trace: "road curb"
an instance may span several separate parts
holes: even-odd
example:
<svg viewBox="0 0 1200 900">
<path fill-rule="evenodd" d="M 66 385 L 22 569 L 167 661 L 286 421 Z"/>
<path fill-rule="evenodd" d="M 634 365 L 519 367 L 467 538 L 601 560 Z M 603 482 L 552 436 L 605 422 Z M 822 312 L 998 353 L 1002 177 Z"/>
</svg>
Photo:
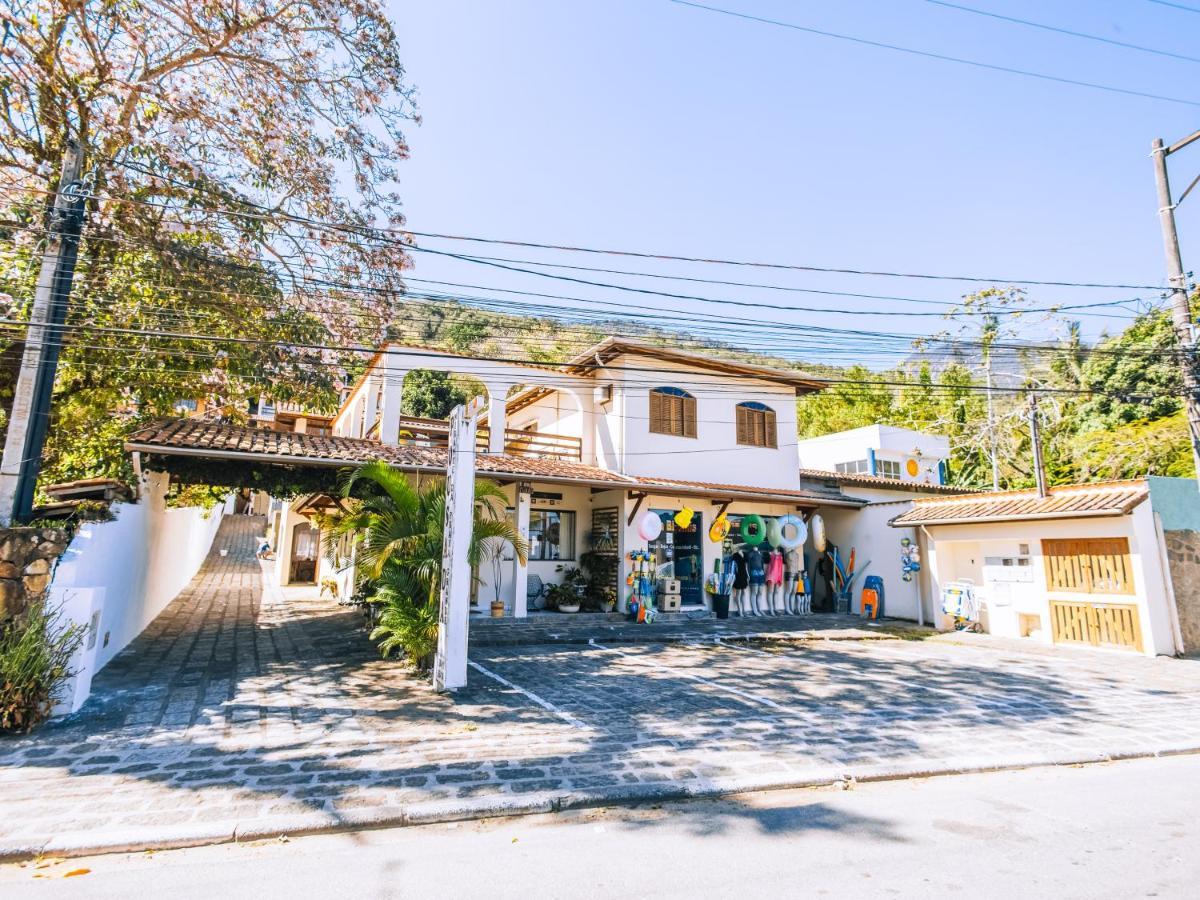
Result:
<svg viewBox="0 0 1200 900">
<path fill-rule="evenodd" d="M 381 806 L 341 811 L 292 814 L 238 821 L 124 828 L 99 834 L 94 831 L 65 833 L 40 840 L 26 838 L 0 844 L 0 862 L 18 862 L 42 856 L 73 857 L 191 847 L 302 836 L 561 812 L 570 810 L 726 797 L 758 792 L 829 787 L 876 782 L 998 772 L 1200 754 L 1200 746 L 1180 745 L 1145 751 L 1094 752 L 1000 760 L 982 758 L 975 762 L 944 765 L 923 762 L 892 765 L 850 766 L 833 778 L 828 767 L 802 774 L 624 785 L 600 789 L 538 793 L 500 798 L 430 801 L 398 807 Z"/>
</svg>

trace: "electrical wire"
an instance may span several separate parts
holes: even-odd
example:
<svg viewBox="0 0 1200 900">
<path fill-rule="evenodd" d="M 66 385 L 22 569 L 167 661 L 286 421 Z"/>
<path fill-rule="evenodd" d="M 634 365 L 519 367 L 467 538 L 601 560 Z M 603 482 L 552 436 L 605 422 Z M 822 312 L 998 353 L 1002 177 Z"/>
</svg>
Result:
<svg viewBox="0 0 1200 900">
<path fill-rule="evenodd" d="M 382 239 L 382 235 L 398 235 L 405 239 L 420 237 L 562 251 L 704 264 L 852 275 L 1037 286 L 1160 291 L 1165 289 L 1160 285 L 1097 283 L 918 273 L 835 267 L 747 261 L 624 250 L 604 249 L 579 246 L 480 237 L 371 226 L 353 226 L 273 211 L 247 201 L 249 205 L 264 211 L 258 214 L 228 209 L 210 209 L 205 212 L 259 220 L 286 221 L 321 229 L 331 229 L 361 237 Z M 152 177 L 163 178 L 181 186 L 196 190 L 194 185 L 188 185 L 127 161 L 112 160 L 123 166 Z M 163 208 L 160 204 L 106 195 L 105 199 Z M 409 240 L 391 240 L 407 249 L 415 249 Z"/>
<path fill-rule="evenodd" d="M 1183 105 L 1200 107 L 1200 101 L 1168 96 L 1064 77 L 964 58 L 833 32 L 703 4 L 687 0 L 667 0 L 675 4 L 754 22 L 793 30 L 861 45 L 989 70 L 1068 85 L 1093 89 L 1121 95 L 1143 98 Z"/>
<path fill-rule="evenodd" d="M 940 0 L 926 0 L 928 3 L 976 15 L 1026 26 L 1123 48 L 1194 63 L 1200 63 L 1200 57 L 1195 57 L 1081 32 L 1023 19 Z"/>
</svg>

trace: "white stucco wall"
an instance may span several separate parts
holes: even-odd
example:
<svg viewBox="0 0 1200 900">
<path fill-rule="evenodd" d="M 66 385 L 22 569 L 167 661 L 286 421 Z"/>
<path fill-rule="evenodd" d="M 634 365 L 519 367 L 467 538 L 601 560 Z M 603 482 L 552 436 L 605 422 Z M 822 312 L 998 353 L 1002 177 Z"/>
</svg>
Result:
<svg viewBox="0 0 1200 900">
<path fill-rule="evenodd" d="M 838 464 L 866 460 L 873 451 L 877 461 L 886 460 L 900 463 L 899 479 L 922 483 L 939 483 L 939 463 L 950 456 L 949 442 L 945 437 L 892 426 L 872 425 L 800 441 L 797 448 L 800 468 L 835 471 Z M 911 459 L 917 463 L 917 475 L 908 472 L 907 463 Z"/>
<path fill-rule="evenodd" d="M 608 418 L 620 418 L 620 424 L 611 424 L 606 431 L 614 433 L 622 429 L 624 437 L 616 449 L 620 470 L 628 474 L 718 483 L 746 484 L 776 488 L 798 488 L 799 481 L 796 452 L 796 416 L 794 388 L 772 382 L 703 372 L 678 364 L 629 355 L 614 361 L 611 368 L 620 402 L 615 401 Z M 649 432 L 649 395 L 654 387 L 676 387 L 690 392 L 697 400 L 697 438 L 690 438 Z M 778 448 L 739 445 L 736 440 L 736 405 L 748 401 L 763 403 L 776 412 L 778 432 Z"/>
<path fill-rule="evenodd" d="M 139 502 L 113 505 L 114 521 L 81 525 L 56 568 L 50 590 L 51 601 L 80 623 L 95 626 L 73 667 L 77 672 L 74 708 L 86 698 L 92 676 L 128 645 L 192 579 L 205 559 L 227 507 L 219 506 L 207 513 L 199 508 L 166 508 L 167 477 L 160 473 L 147 473 Z"/>
<path fill-rule="evenodd" d="M 906 537 L 915 544 L 921 538 L 916 529 L 899 529 L 890 527 L 888 522 L 908 510 L 911 505 L 911 497 L 897 497 L 896 492 L 847 485 L 846 494 L 868 501 L 868 505 L 858 509 L 826 508 L 822 512 L 828 538 L 836 544 L 844 558 L 853 548 L 856 552 L 856 572 L 864 573 L 855 579 L 851 611 L 859 614 L 862 582 L 867 575 L 879 575 L 884 581 L 884 614 L 889 617 L 929 621 L 932 608 L 926 595 L 923 609 L 920 605 L 924 581 L 918 572 L 910 583 L 902 580 L 901 557 L 901 539 Z M 923 568 L 927 561 L 922 557 L 921 561 Z M 861 567 L 869 562 L 865 570 Z"/>
<path fill-rule="evenodd" d="M 1175 645 L 1151 505 L 1142 502 L 1131 515 L 1073 519 L 929 526 L 928 531 L 936 543 L 936 552 L 929 554 L 933 594 L 939 614 L 936 624 L 949 629 L 950 620 L 940 614 L 941 585 L 951 581 L 969 577 L 980 587 L 980 596 L 985 604 L 985 627 L 993 634 L 1018 637 L 1020 613 L 1041 617 L 1041 641 L 1051 644 L 1050 598 L 1041 543 L 1042 539 L 1128 538 L 1134 578 L 1135 595 L 1052 595 L 1068 599 L 1137 605 L 1144 654 L 1175 654 Z M 986 594 L 982 569 L 984 556 L 1007 556 L 1020 544 L 1029 544 L 1034 579 L 1013 589 L 1010 605 L 998 606 Z"/>
<path fill-rule="evenodd" d="M 529 560 L 527 568 L 529 575 L 537 575 L 546 584 L 556 584 L 562 579 L 558 568 L 576 568 L 580 566 L 579 556 L 588 549 L 586 539 L 591 527 L 592 509 L 615 504 L 594 500 L 605 495 L 591 495 L 590 489 L 584 486 L 543 484 L 534 482 L 533 491 L 540 493 L 562 493 L 562 501 L 531 499 L 531 511 L 575 512 L 574 553 L 571 558 L 558 560 Z M 489 561 L 481 567 L 478 594 L 478 605 L 481 610 L 486 610 L 497 595 L 495 584 L 495 568 Z M 515 559 L 500 560 L 500 582 L 499 597 L 505 604 L 506 614 L 512 614 Z M 515 507 L 516 485 L 508 485 L 504 488 L 510 507 Z"/>
</svg>

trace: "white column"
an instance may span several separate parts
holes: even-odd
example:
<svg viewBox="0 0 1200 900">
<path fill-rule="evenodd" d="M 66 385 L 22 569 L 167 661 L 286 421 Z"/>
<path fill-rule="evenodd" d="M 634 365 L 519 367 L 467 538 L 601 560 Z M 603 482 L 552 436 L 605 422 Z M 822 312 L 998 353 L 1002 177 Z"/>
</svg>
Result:
<svg viewBox="0 0 1200 900">
<path fill-rule="evenodd" d="M 527 600 L 528 566 L 514 555 L 513 583 L 514 589 L 513 616 L 517 618 L 527 617 Z M 528 543 L 532 486 L 527 483 L 519 483 L 516 490 L 516 527 L 521 537 Z"/>
<path fill-rule="evenodd" d="M 397 444 L 399 440 L 399 430 L 404 372 L 392 370 L 386 362 L 383 376 L 383 398 L 379 436 L 382 443 L 393 445 Z"/>
<path fill-rule="evenodd" d="M 291 529 L 295 523 L 291 511 L 290 501 L 285 501 L 279 513 L 279 531 L 275 549 L 275 578 L 276 584 L 281 586 L 287 584 L 291 551 Z"/>
<path fill-rule="evenodd" d="M 505 450 L 506 408 L 507 404 L 505 395 L 500 391 L 489 387 L 488 417 L 489 433 L 488 454 L 503 454 Z"/>
<path fill-rule="evenodd" d="M 467 555 L 473 530 L 476 418 L 463 405 L 455 408 L 450 419 L 446 506 L 439 617 L 439 635 L 434 667 L 434 686 L 437 691 L 453 691 L 467 684 L 467 647 L 472 574 Z"/>
</svg>

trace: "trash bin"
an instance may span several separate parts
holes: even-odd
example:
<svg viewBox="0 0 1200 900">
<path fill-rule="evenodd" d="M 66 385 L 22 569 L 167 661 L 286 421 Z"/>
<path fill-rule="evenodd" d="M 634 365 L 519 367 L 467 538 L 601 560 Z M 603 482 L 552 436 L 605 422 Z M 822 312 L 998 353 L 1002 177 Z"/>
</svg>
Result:
<svg viewBox="0 0 1200 900">
<path fill-rule="evenodd" d="M 713 609 L 718 619 L 727 619 L 729 615 L 730 594 L 713 594 Z"/>
</svg>

